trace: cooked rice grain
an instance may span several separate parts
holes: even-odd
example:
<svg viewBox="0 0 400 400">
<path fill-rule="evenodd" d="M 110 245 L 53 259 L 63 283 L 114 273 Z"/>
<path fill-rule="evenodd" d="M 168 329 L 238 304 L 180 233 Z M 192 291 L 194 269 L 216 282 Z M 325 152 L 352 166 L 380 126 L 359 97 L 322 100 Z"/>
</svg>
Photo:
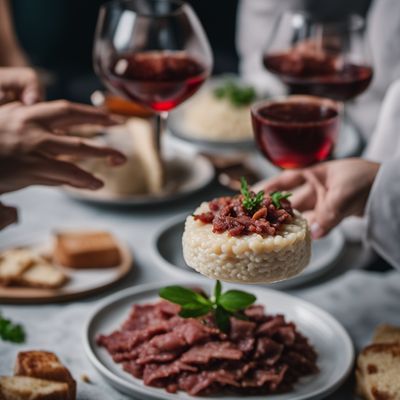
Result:
<svg viewBox="0 0 400 400">
<path fill-rule="evenodd" d="M 292 277 L 300 273 L 308 265 L 311 254 L 311 243 L 310 234 L 306 220 L 295 210 L 295 218 L 291 224 L 284 225 L 284 229 L 280 235 L 264 237 L 258 234 L 235 237 L 231 237 L 227 232 L 221 233 L 212 233 L 212 224 L 205 224 L 200 221 L 195 221 L 193 216 L 187 216 L 184 233 L 182 238 L 184 259 L 189 266 L 209 278 L 232 282 L 251 283 L 271 283 Z M 208 211 L 208 203 L 203 203 L 194 213 L 198 214 Z"/>
</svg>

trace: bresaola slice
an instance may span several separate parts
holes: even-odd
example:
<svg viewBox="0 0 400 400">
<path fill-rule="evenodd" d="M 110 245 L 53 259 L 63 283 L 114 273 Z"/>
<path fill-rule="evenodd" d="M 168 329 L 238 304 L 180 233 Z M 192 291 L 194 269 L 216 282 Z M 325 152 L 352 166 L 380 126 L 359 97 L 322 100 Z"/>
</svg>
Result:
<svg viewBox="0 0 400 400">
<path fill-rule="evenodd" d="M 125 371 L 135 377 L 143 380 L 144 384 L 164 389 L 172 393 L 182 390 L 192 395 L 206 396 L 217 393 L 262 394 L 289 392 L 300 378 L 318 372 L 316 352 L 305 337 L 298 332 L 294 324 L 286 321 L 283 315 L 266 315 L 263 307 L 259 305 L 252 306 L 245 310 L 243 319 L 231 318 L 231 328 L 229 334 L 222 333 L 216 326 L 211 314 L 197 319 L 192 318 L 184 319 L 178 315 L 180 308 L 166 301 L 160 301 L 154 304 L 134 305 L 129 316 L 120 329 L 108 335 L 98 335 L 97 344 L 106 348 L 116 363 L 121 363 Z"/>
</svg>

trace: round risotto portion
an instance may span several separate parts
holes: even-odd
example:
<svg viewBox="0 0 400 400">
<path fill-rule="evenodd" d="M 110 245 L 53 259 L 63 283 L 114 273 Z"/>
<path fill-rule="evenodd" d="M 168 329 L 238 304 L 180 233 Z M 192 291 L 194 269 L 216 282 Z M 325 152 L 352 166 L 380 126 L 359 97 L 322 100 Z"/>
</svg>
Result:
<svg viewBox="0 0 400 400">
<path fill-rule="evenodd" d="M 311 239 L 307 222 L 298 211 L 292 209 L 290 203 L 286 198 L 282 200 L 282 207 L 274 207 L 269 196 L 255 209 L 250 213 L 243 212 L 239 205 L 243 200 L 243 196 L 238 195 L 232 198 L 222 198 L 202 203 L 193 215 L 187 217 L 182 241 L 184 259 L 189 266 L 209 278 L 232 282 L 251 283 L 270 283 L 290 278 L 300 273 L 308 265 L 311 255 Z M 231 210 L 227 217 L 227 207 Z M 269 220 L 267 214 L 271 215 Z"/>
</svg>

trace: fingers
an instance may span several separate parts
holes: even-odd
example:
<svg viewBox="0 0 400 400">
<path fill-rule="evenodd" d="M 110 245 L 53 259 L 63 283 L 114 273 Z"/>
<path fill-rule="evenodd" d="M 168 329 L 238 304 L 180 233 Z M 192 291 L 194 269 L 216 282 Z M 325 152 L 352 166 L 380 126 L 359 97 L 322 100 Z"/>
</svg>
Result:
<svg viewBox="0 0 400 400">
<path fill-rule="evenodd" d="M 42 158 L 36 161 L 34 169 L 31 173 L 32 179 L 36 181 L 36 184 L 59 185 L 69 185 L 77 188 L 81 188 L 93 190 L 97 190 L 103 186 L 103 182 L 84 170 L 69 162 L 58 160 Z"/>
<path fill-rule="evenodd" d="M 104 110 L 91 106 L 70 102 L 63 100 L 56 100 L 58 101 L 45 102 L 36 104 L 25 109 L 25 119 L 39 122 L 51 130 L 58 129 L 64 129 L 74 125 L 85 124 L 95 124 L 107 126 L 116 124 L 111 116 Z"/>
<path fill-rule="evenodd" d="M 0 230 L 3 229 L 9 225 L 18 221 L 17 209 L 14 207 L 7 206 L 1 203 L 0 204 Z"/>
<path fill-rule="evenodd" d="M 293 190 L 305 182 L 305 180 L 301 170 L 288 170 L 290 171 L 285 171 L 277 176 L 265 181 L 263 185 L 263 189 L 266 193 L 270 193 L 277 190 L 289 190 L 287 191 Z"/>
<path fill-rule="evenodd" d="M 326 235 L 333 228 L 341 222 L 343 218 L 337 211 L 338 210 L 332 208 L 327 198 L 329 189 L 327 189 L 319 179 L 315 175 L 312 171 L 305 171 L 304 175 L 307 180 L 314 188 L 316 195 L 316 199 L 314 211 L 310 214 L 308 216 L 310 224 L 311 234 L 314 239 L 318 239 Z"/>
<path fill-rule="evenodd" d="M 43 139 L 42 143 L 39 146 L 41 153 L 47 156 L 72 155 L 79 157 L 107 157 L 112 165 L 117 166 L 126 162 L 126 157 L 120 152 L 109 147 L 101 147 L 94 144 L 87 140 L 86 141 L 79 138 L 58 136 L 47 134 Z"/>
<path fill-rule="evenodd" d="M 313 210 L 316 204 L 316 192 L 313 187 L 314 186 L 307 182 L 292 190 L 292 195 L 290 198 L 293 207 L 298 210 L 302 212 L 309 210 Z"/>
</svg>

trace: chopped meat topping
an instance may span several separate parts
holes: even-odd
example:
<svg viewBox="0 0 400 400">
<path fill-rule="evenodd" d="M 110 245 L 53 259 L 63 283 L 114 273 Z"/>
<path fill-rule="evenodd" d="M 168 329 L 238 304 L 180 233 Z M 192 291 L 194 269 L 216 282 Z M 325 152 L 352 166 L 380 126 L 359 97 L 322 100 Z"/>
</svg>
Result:
<svg viewBox="0 0 400 400">
<path fill-rule="evenodd" d="M 292 222 L 294 214 L 290 201 L 284 198 L 280 203 L 281 207 L 277 208 L 273 203 L 270 196 L 265 196 L 263 200 L 257 208 L 250 211 L 243 206 L 243 195 L 239 195 L 232 197 L 223 197 L 217 198 L 209 202 L 209 211 L 194 216 L 194 219 L 202 222 L 206 224 L 212 224 L 214 233 L 222 233 L 227 231 L 232 236 L 236 236 L 249 235 L 255 233 L 265 236 L 274 236 L 278 234 L 282 225 Z"/>
</svg>

